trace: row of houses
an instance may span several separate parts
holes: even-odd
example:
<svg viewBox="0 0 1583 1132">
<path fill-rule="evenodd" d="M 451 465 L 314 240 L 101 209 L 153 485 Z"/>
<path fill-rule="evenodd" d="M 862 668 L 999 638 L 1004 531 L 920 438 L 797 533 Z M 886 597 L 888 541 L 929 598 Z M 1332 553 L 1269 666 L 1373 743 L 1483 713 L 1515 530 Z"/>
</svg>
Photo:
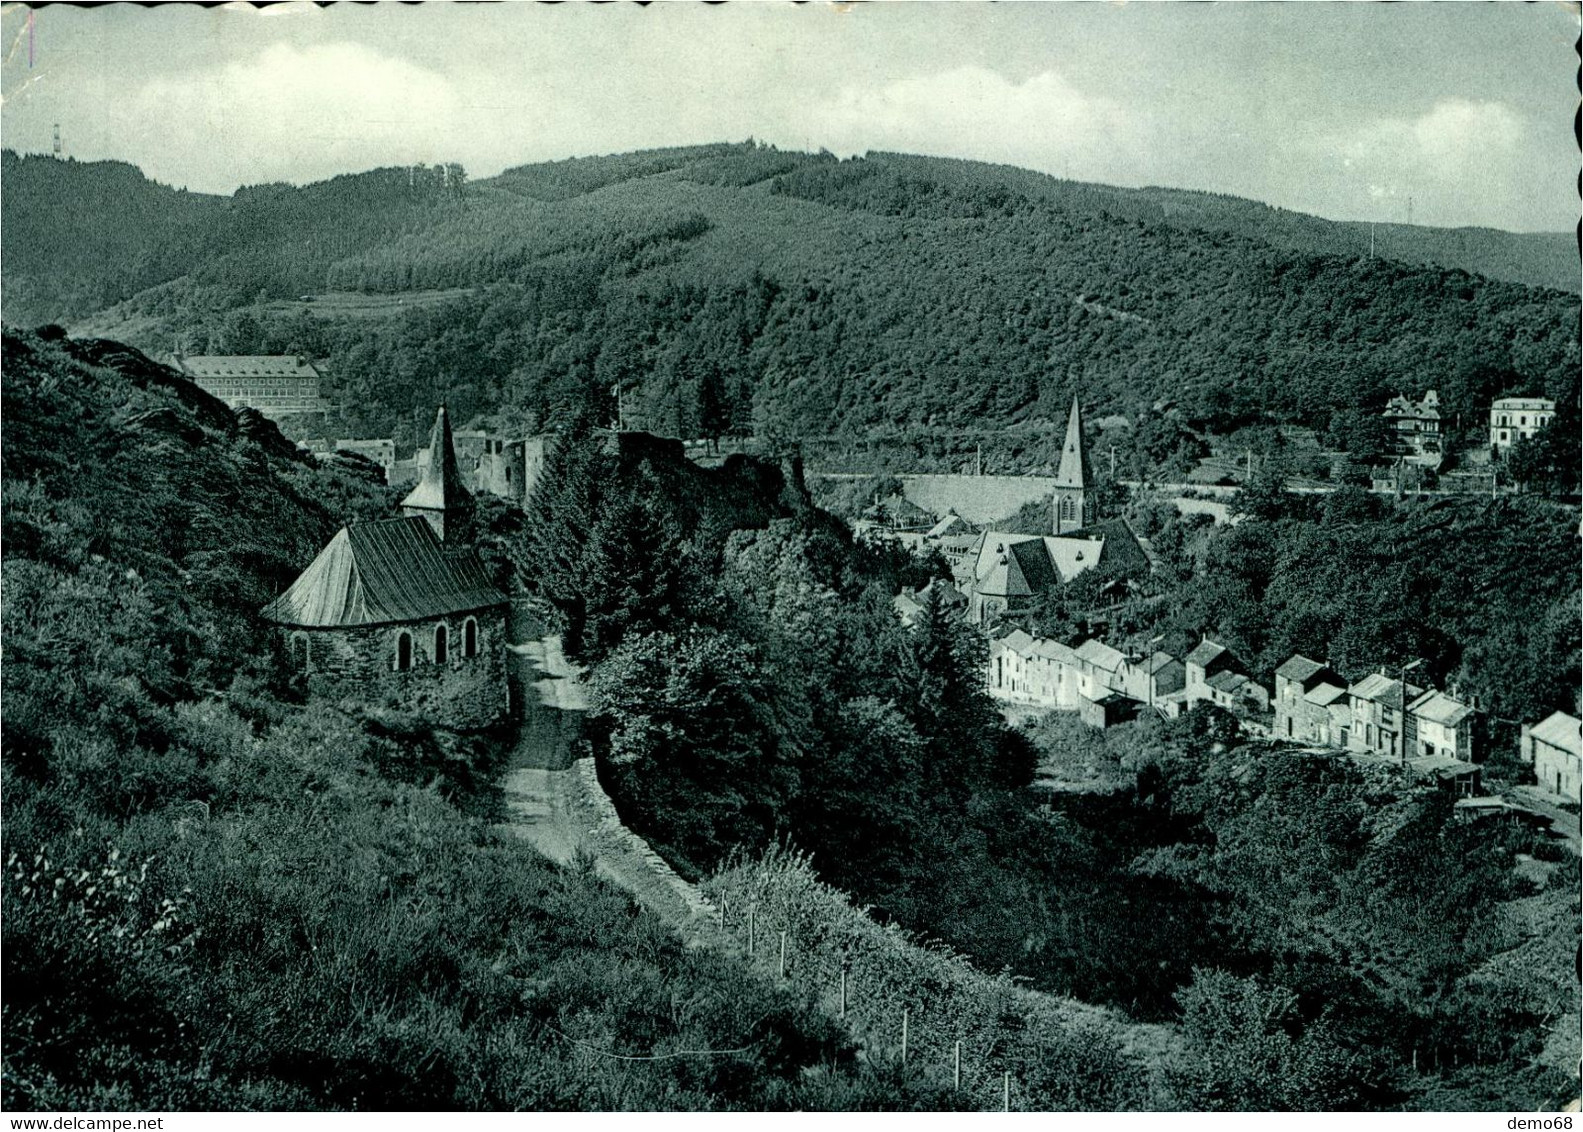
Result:
<svg viewBox="0 0 1583 1132">
<path fill-rule="evenodd" d="M 1240 670 L 1229 650 L 1207 638 L 1181 659 L 1159 649 L 1131 655 L 1094 638 L 1073 646 L 1051 639 L 1037 638 L 1019 629 L 991 641 L 986 682 L 990 694 L 1006 701 L 1059 710 L 1075 710 L 1084 721 L 1101 729 L 1148 710 L 1171 719 L 1200 702 L 1214 703 L 1245 717 L 1255 717 L 1269 710 L 1269 692 Z"/>
<path fill-rule="evenodd" d="M 1394 678 L 1381 670 L 1351 684 L 1328 664 L 1298 654 L 1283 663 L 1275 672 L 1274 738 L 1328 747 L 1403 765 L 1417 778 L 1433 778 L 1453 785 L 1460 793 L 1471 794 L 1478 785 L 1473 707 L 1447 692 L 1417 687 L 1407 681 L 1405 668 Z"/>
</svg>

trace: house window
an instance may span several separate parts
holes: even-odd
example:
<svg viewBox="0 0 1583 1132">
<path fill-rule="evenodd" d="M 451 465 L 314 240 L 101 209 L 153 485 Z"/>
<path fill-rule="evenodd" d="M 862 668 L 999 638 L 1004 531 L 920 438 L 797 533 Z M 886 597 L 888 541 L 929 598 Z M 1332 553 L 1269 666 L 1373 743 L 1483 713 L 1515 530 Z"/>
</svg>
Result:
<svg viewBox="0 0 1583 1132">
<path fill-rule="evenodd" d="M 468 618 L 464 623 L 464 644 L 463 655 L 467 658 L 475 657 L 478 653 L 478 629 L 476 619 Z"/>
<path fill-rule="evenodd" d="M 412 638 L 409 632 L 403 631 L 398 634 L 396 645 L 396 659 L 395 666 L 397 671 L 406 671 L 412 667 Z"/>
<path fill-rule="evenodd" d="M 293 667 L 306 672 L 310 665 L 310 650 L 309 641 L 305 634 L 300 633 L 293 635 L 291 641 L 291 659 Z"/>
<path fill-rule="evenodd" d="M 434 638 L 434 660 L 436 664 L 446 664 L 448 657 L 448 634 L 446 626 L 442 624 L 436 627 Z"/>
</svg>

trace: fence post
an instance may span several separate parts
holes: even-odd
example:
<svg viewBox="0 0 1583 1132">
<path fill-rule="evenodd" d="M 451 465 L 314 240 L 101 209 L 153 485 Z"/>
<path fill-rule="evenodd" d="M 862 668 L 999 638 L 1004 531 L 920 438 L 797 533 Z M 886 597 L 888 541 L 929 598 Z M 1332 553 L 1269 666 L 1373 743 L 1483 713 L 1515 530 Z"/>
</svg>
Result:
<svg viewBox="0 0 1583 1132">
<path fill-rule="evenodd" d="M 748 951 L 750 958 L 755 956 L 756 907 L 750 906 L 748 917 Z"/>
<path fill-rule="evenodd" d="M 953 1089 L 960 1090 L 961 1072 L 961 1040 L 956 1040 L 954 1048 Z"/>
<path fill-rule="evenodd" d="M 782 930 L 780 934 L 780 977 L 784 980 L 786 973 L 787 943 L 787 930 Z"/>
<path fill-rule="evenodd" d="M 1010 1084 L 1009 1079 L 1009 1070 L 1003 1074 L 1003 1111 L 1009 1112 Z"/>
<path fill-rule="evenodd" d="M 910 1010 L 904 1009 L 901 1034 L 901 1061 L 904 1066 L 907 1060 L 908 1044 L 908 1027 Z"/>
<path fill-rule="evenodd" d="M 840 973 L 840 983 L 839 1006 L 838 1017 L 844 1020 L 846 1012 L 847 998 L 847 972 L 844 966 Z"/>
</svg>

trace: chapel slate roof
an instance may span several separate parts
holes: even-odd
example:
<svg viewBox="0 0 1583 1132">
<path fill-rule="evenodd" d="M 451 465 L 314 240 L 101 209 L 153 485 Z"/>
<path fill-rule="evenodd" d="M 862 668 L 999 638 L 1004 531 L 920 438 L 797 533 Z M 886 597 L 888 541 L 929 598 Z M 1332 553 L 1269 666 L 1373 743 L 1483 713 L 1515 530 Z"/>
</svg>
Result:
<svg viewBox="0 0 1583 1132">
<path fill-rule="evenodd" d="M 262 610 L 262 617 L 277 624 L 315 628 L 343 628 L 422 620 L 488 608 L 506 603 L 508 597 L 491 584 L 475 554 L 468 550 L 447 549 L 423 517 L 405 517 L 343 527 L 287 590 Z"/>
</svg>

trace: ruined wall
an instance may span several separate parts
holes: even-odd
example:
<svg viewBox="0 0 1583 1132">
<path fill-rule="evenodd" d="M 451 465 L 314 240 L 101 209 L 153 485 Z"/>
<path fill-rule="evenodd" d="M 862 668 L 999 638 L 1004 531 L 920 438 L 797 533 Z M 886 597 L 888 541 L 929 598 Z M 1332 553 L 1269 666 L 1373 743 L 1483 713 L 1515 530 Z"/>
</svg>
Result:
<svg viewBox="0 0 1583 1132">
<path fill-rule="evenodd" d="M 354 699 L 367 704 L 417 713 L 446 726 L 465 730 L 486 726 L 506 714 L 508 703 L 504 649 L 507 640 L 504 606 L 492 610 L 394 625 L 340 629 L 292 629 L 287 634 L 292 660 L 306 669 L 310 693 L 329 699 Z M 411 635 L 412 667 L 404 671 L 396 670 L 398 638 L 403 631 Z M 470 617 L 478 626 L 478 655 L 464 656 L 464 627 Z M 447 629 L 447 655 L 444 663 L 436 663 L 436 628 L 442 624 Z"/>
</svg>

